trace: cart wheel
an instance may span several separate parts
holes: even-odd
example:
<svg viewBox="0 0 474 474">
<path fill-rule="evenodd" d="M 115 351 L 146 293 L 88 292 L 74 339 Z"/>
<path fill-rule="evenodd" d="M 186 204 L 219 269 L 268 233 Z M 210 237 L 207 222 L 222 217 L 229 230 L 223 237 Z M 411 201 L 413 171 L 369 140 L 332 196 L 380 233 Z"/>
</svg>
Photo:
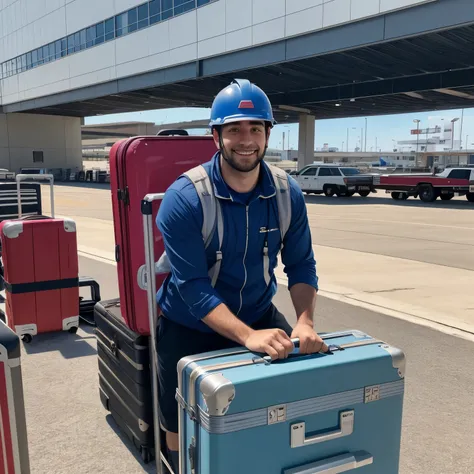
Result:
<svg viewBox="0 0 474 474">
<path fill-rule="evenodd" d="M 68 332 L 72 334 L 75 334 L 77 332 L 78 328 L 79 327 L 72 327 L 68 329 Z"/>
<path fill-rule="evenodd" d="M 23 342 L 28 344 L 32 342 L 32 336 L 29 334 L 24 334 L 22 337 Z"/>
<path fill-rule="evenodd" d="M 152 460 L 152 457 L 150 452 L 148 448 L 143 446 L 142 446 L 140 450 L 141 457 L 144 463 L 147 464 Z"/>
</svg>

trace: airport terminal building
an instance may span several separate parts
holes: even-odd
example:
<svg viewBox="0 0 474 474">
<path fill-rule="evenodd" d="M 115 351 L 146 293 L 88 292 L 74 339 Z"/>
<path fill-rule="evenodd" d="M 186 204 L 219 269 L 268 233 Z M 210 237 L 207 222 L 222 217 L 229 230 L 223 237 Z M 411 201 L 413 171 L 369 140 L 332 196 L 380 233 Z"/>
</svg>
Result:
<svg viewBox="0 0 474 474">
<path fill-rule="evenodd" d="M 433 106 L 433 101 L 421 105 L 406 95 L 382 101 L 367 95 L 367 89 L 343 90 L 333 95 L 342 83 L 361 85 L 370 81 L 370 94 L 393 94 L 400 89 L 384 82 L 390 90 L 382 91 L 374 82 L 403 76 L 408 79 L 418 71 L 402 70 L 407 63 L 394 58 L 404 54 L 401 39 L 422 35 L 426 37 L 419 46 L 419 61 L 429 60 L 433 38 L 428 35 L 474 23 L 474 14 L 463 0 L 95 0 L 1 0 L 0 5 L 0 167 L 15 171 L 22 167 L 81 167 L 81 126 L 87 116 L 176 107 L 209 107 L 215 94 L 235 76 L 245 77 L 259 84 L 270 96 L 279 123 L 299 123 L 299 163 L 314 156 L 315 119 L 405 112 Z M 473 44 L 466 35 L 466 45 L 456 43 L 455 54 L 438 54 L 439 60 L 449 57 L 453 71 L 457 63 L 465 64 L 464 58 L 457 57 Z M 371 56 L 377 48 L 383 49 L 386 43 L 394 43 L 392 60 L 377 61 Z M 416 82 L 405 85 L 408 91 L 418 88 Z M 461 100 L 451 95 L 444 95 L 445 100 Z"/>
</svg>

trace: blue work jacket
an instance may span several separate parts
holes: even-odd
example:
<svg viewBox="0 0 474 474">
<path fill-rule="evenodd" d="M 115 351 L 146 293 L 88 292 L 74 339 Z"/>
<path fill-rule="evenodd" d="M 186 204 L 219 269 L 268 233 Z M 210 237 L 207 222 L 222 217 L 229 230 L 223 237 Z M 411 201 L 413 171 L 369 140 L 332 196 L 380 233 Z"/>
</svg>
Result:
<svg viewBox="0 0 474 474">
<path fill-rule="evenodd" d="M 210 176 L 214 187 L 214 192 L 221 205 L 224 223 L 221 270 L 216 284 L 213 288 L 207 271 L 214 265 L 219 244 L 217 232 L 206 250 L 202 235 L 203 215 L 200 201 L 194 186 L 188 178 L 180 177 L 168 188 L 157 215 L 156 224 L 163 237 L 165 249 L 172 269 L 157 293 L 157 301 L 165 317 L 188 327 L 206 332 L 214 331 L 201 320 L 221 303 L 226 304 L 231 311 L 246 324 L 250 325 L 259 319 L 269 308 L 277 289 L 277 282 L 274 274 L 279 252 L 288 280 L 288 289 L 298 283 L 305 283 L 318 289 L 318 280 L 304 196 L 297 182 L 289 175 L 291 199 L 291 221 L 282 246 L 276 198 L 276 191 L 271 173 L 265 162 L 261 163 L 259 180 L 255 189 L 249 193 L 237 193 L 228 186 L 222 176 L 220 166 L 220 155 L 218 151 L 211 160 L 203 165 Z M 268 276 L 264 276 L 263 249 L 268 244 L 269 263 Z"/>
</svg>

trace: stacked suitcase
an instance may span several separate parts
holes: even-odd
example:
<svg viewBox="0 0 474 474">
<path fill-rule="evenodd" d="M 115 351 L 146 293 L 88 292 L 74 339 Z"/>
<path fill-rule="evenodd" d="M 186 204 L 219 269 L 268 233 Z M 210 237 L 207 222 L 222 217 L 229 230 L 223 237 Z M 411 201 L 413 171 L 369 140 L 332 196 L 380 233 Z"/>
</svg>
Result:
<svg viewBox="0 0 474 474">
<path fill-rule="evenodd" d="M 210 160 L 216 149 L 212 137 L 181 136 L 177 137 L 163 136 L 137 137 L 116 142 L 110 153 L 111 186 L 120 298 L 95 304 L 94 312 L 97 336 L 100 394 L 103 405 L 112 415 L 117 424 L 135 446 L 145 463 L 155 457 L 152 392 L 152 381 L 150 375 L 150 330 L 147 301 L 143 220 L 141 212 L 141 202 L 146 193 L 166 190 L 179 175 L 195 165 Z M 156 255 L 160 256 L 164 249 L 161 239 L 157 239 L 155 245 Z M 156 278 L 157 286 L 163 281 L 163 275 Z M 153 210 L 155 218 L 158 208 L 156 204 Z"/>
<path fill-rule="evenodd" d="M 10 327 L 26 342 L 30 342 L 34 335 L 45 332 L 66 331 L 75 332 L 79 325 L 79 286 L 76 226 L 74 220 L 55 218 L 54 211 L 53 177 L 49 175 L 24 175 L 20 174 L 16 176 L 18 193 L 18 219 L 4 221 L 0 223 L 0 237 L 1 241 L 4 285 L 6 292 L 6 318 Z M 26 180 L 36 180 L 49 180 L 51 192 L 51 216 L 22 216 L 22 201 L 20 191 L 20 182 Z"/>
<path fill-rule="evenodd" d="M 140 335 L 130 330 L 126 325 L 122 317 L 119 298 L 112 300 L 103 301 L 95 306 L 95 315 L 99 372 L 99 384 L 100 396 L 102 403 L 107 410 L 111 412 L 115 420 L 122 430 L 134 444 L 139 451 L 144 462 L 149 462 L 153 456 L 153 418 L 151 396 L 150 365 L 148 337 Z"/>
</svg>

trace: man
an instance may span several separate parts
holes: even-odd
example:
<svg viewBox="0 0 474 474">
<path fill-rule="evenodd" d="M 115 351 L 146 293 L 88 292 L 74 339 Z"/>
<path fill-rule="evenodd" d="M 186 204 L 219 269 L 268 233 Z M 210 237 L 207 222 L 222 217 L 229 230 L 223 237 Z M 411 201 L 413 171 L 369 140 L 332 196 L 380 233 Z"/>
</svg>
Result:
<svg viewBox="0 0 474 474">
<path fill-rule="evenodd" d="M 268 354 L 274 359 L 287 357 L 295 348 L 290 338 L 299 338 L 301 353 L 326 352 L 328 348 L 312 328 L 318 284 L 304 197 L 296 182 L 289 176 L 291 203 L 291 221 L 282 243 L 281 238 L 275 184 L 268 166 L 263 161 L 274 122 L 270 100 L 260 88 L 246 80 L 236 80 L 218 94 L 213 102 L 210 123 L 218 151 L 204 167 L 211 180 L 214 194 L 221 208 L 224 229 L 221 248 L 218 235 L 214 235 L 207 249 L 202 236 L 203 210 L 195 186 L 187 177 L 181 177 L 167 190 L 157 217 L 157 225 L 162 235 L 171 271 L 156 297 L 162 312 L 157 332 L 159 375 L 159 399 L 161 423 L 165 432 L 169 456 L 176 472 L 178 468 L 178 434 L 176 391 L 178 360 L 188 355 L 240 345 L 246 346 L 249 350 Z M 271 302 L 277 288 L 274 271 L 280 249 L 297 320 L 294 330 Z M 216 254 L 222 253 L 220 272 L 216 282 L 211 281 L 208 271 L 216 262 Z"/>
</svg>

